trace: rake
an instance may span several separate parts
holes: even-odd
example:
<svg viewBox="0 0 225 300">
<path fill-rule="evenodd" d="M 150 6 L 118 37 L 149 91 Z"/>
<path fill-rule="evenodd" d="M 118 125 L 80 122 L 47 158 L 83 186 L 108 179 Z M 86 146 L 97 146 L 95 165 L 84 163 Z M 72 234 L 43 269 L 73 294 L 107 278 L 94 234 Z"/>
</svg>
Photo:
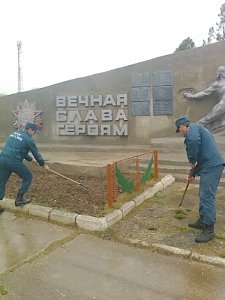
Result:
<svg viewBox="0 0 225 300">
<path fill-rule="evenodd" d="M 57 172 L 51 169 L 49 169 L 49 171 L 61 177 L 74 183 L 81 186 L 82 187 L 86 189 L 86 187 L 81 183 L 72 179 Z"/>
</svg>

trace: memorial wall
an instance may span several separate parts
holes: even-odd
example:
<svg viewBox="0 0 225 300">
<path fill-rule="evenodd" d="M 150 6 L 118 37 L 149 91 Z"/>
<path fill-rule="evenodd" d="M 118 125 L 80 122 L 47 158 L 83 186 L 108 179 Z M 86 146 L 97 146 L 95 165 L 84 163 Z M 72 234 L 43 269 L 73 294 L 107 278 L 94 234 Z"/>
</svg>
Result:
<svg viewBox="0 0 225 300">
<path fill-rule="evenodd" d="M 152 138 L 170 136 L 174 136 L 174 120 L 181 115 L 189 115 L 192 121 L 197 121 L 209 111 L 218 100 L 216 95 L 193 103 L 183 97 L 183 92 L 196 92 L 204 89 L 215 80 L 217 67 L 225 64 L 225 42 L 221 42 L 210 45 L 183 51 L 153 59 L 95 75 L 70 80 L 42 88 L 0 97 L 0 143 L 4 142 L 7 135 L 16 128 L 23 128 L 27 121 L 38 123 L 41 131 L 36 140 L 41 143 L 88 145 L 105 145 L 150 144 Z"/>
</svg>

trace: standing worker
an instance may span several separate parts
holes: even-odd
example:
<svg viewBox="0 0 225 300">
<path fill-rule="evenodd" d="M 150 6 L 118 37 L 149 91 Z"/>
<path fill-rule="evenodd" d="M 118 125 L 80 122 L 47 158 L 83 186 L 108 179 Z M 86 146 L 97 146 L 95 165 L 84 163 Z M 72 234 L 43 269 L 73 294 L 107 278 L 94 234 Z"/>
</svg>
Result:
<svg viewBox="0 0 225 300">
<path fill-rule="evenodd" d="M 187 157 L 191 165 L 192 171 L 188 177 L 188 181 L 192 181 L 196 175 L 200 176 L 199 193 L 199 219 L 195 222 L 187 224 L 192 228 L 203 229 L 202 233 L 195 238 L 195 242 L 202 243 L 207 242 L 215 237 L 214 229 L 214 225 L 216 222 L 216 194 L 218 185 L 224 168 L 225 162 L 215 142 L 214 138 L 208 130 L 200 124 L 196 123 L 194 124 L 190 124 L 189 117 L 184 116 L 176 120 L 175 124 L 177 129 L 176 132 L 180 132 L 185 137 L 184 142 L 186 149 Z"/>
<path fill-rule="evenodd" d="M 35 143 L 32 137 L 35 135 L 38 129 L 37 125 L 33 123 L 27 123 L 24 130 L 16 131 L 10 134 L 7 140 L 5 145 L 0 154 L 0 200 L 4 199 L 5 191 L 5 187 L 8 180 L 12 172 L 16 173 L 22 180 L 21 186 L 16 197 L 15 206 L 22 206 L 31 202 L 31 200 L 25 199 L 23 197 L 26 192 L 27 192 L 32 181 L 32 174 L 23 162 L 24 158 L 26 160 L 44 167 L 45 170 L 49 170 L 48 164 L 47 166 L 44 160 L 39 153 Z M 0 206 L 0 213 L 4 212 L 4 208 Z M 27 154 L 31 151 L 33 157 Z"/>
</svg>

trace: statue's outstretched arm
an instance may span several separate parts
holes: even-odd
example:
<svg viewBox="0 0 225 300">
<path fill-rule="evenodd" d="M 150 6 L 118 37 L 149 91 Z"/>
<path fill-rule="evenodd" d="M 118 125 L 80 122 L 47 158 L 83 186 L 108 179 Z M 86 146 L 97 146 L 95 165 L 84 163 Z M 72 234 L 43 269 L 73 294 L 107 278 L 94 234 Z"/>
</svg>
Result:
<svg viewBox="0 0 225 300">
<path fill-rule="evenodd" d="M 189 93 L 185 93 L 183 94 L 185 98 L 189 99 L 187 100 L 196 99 L 200 99 L 206 96 L 208 96 L 217 91 L 217 82 L 214 82 L 212 85 L 205 90 L 194 94 Z"/>
</svg>

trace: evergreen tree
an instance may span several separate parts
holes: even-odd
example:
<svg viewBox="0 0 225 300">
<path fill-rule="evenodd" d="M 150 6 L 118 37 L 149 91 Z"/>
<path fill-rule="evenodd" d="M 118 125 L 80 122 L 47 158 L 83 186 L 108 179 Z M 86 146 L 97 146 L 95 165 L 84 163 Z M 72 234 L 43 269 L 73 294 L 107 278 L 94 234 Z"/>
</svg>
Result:
<svg viewBox="0 0 225 300">
<path fill-rule="evenodd" d="M 218 23 L 216 23 L 215 27 L 213 26 L 209 28 L 208 36 L 207 40 L 203 40 L 203 46 L 211 43 L 220 41 L 225 40 L 225 3 L 223 4 L 222 4 L 220 8 L 220 12 L 218 15 L 218 16 L 220 19 Z"/>
<path fill-rule="evenodd" d="M 173 52 L 182 51 L 180 50 L 185 50 L 193 48 L 195 48 L 195 44 L 191 38 L 189 37 L 188 37 L 182 41 L 178 48 L 175 48 L 177 49 Z"/>
</svg>

